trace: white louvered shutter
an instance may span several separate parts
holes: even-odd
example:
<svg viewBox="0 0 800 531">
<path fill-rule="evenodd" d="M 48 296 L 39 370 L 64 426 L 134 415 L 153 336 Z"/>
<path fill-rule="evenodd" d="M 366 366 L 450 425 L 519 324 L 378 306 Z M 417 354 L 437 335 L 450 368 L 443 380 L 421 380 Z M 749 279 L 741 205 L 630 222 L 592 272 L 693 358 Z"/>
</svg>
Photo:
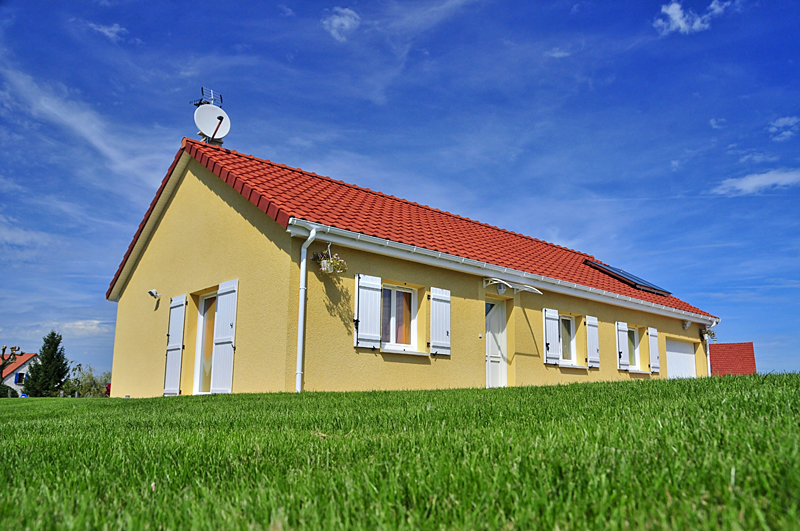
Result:
<svg viewBox="0 0 800 531">
<path fill-rule="evenodd" d="M 554 364 L 558 364 L 561 357 L 561 343 L 559 335 L 559 315 L 557 310 L 549 309 L 543 309 L 544 319 L 545 351 L 545 363 Z"/>
<path fill-rule="evenodd" d="M 382 282 L 381 278 L 362 274 L 356 276 L 356 290 L 357 296 L 356 301 L 355 332 L 355 346 L 367 348 L 379 349 L 381 342 L 381 304 Z"/>
<path fill-rule="evenodd" d="M 444 355 L 449 355 L 451 351 L 450 324 L 450 307 L 451 299 L 449 290 L 431 287 L 431 302 L 430 307 L 431 313 L 430 322 L 431 326 L 430 335 L 430 350 L 431 354 Z"/>
<path fill-rule="evenodd" d="M 231 393 L 233 372 L 235 345 L 236 316 L 238 289 L 238 279 L 219 284 L 217 296 L 214 332 L 214 342 L 213 346 L 211 384 L 210 389 L 211 393 Z"/>
<path fill-rule="evenodd" d="M 180 394 L 180 386 L 181 364 L 184 343 L 183 343 L 186 301 L 186 294 L 181 296 L 172 298 L 170 304 L 165 375 L 164 396 L 176 396 Z"/>
<path fill-rule="evenodd" d="M 660 360 L 658 336 L 657 329 L 650 327 L 648 330 L 650 360 L 650 368 L 651 372 L 656 373 L 660 372 Z"/>
<path fill-rule="evenodd" d="M 625 370 L 629 370 L 630 362 L 628 344 L 628 330 L 627 323 L 623 322 L 616 322 L 617 351 L 618 353 L 618 369 Z"/>
<path fill-rule="evenodd" d="M 599 346 L 599 325 L 597 317 L 586 316 L 587 342 L 587 363 L 589 367 L 600 367 Z"/>
</svg>

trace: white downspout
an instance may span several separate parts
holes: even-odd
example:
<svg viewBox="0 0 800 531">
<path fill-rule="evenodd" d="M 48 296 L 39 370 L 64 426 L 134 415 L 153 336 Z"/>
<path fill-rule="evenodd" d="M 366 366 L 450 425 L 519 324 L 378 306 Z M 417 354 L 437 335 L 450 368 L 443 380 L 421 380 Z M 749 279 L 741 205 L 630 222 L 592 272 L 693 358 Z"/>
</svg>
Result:
<svg viewBox="0 0 800 531">
<path fill-rule="evenodd" d="M 706 349 L 707 361 L 708 373 L 708 377 L 711 377 L 712 373 L 712 369 L 710 357 L 710 336 L 704 336 L 704 340 Z M 710 330 L 716 326 L 720 321 L 714 321 L 711 326 L 707 326 L 705 329 Z"/>
<path fill-rule="evenodd" d="M 305 314 L 307 283 L 307 250 L 310 245 L 315 239 L 317 230 L 313 228 L 301 248 L 300 269 L 299 305 L 298 316 L 297 356 L 296 375 L 296 393 L 300 393 L 302 389 L 303 364 L 304 348 Z"/>
</svg>

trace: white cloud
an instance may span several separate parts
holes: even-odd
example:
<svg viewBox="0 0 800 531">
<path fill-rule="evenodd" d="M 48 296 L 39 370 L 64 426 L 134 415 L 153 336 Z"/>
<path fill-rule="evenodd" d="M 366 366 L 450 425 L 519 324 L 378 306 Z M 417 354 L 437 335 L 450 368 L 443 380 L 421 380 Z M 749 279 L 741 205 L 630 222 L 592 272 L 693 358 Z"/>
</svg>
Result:
<svg viewBox="0 0 800 531">
<path fill-rule="evenodd" d="M 116 23 L 112 25 L 101 25 L 90 22 L 87 22 L 88 27 L 102 34 L 108 38 L 113 42 L 116 43 L 122 40 L 124 35 L 128 33 L 128 30 Z"/>
<path fill-rule="evenodd" d="M 92 336 L 105 334 L 112 330 L 113 330 L 113 323 L 106 322 L 99 320 L 91 319 L 89 320 L 82 320 L 64 323 L 54 323 L 53 329 L 58 328 L 64 332 L 76 336 Z"/>
<path fill-rule="evenodd" d="M 544 52 L 544 55 L 550 57 L 557 58 L 570 57 L 571 53 L 558 47 L 554 47 L 554 48 L 548 51 Z"/>
<path fill-rule="evenodd" d="M 724 180 L 715 188 L 710 192 L 714 194 L 730 196 L 737 196 L 753 194 L 772 189 L 784 188 L 800 184 L 800 169 L 778 169 L 756 174 L 750 174 L 740 178 L 733 178 Z"/>
<path fill-rule="evenodd" d="M 330 33 L 333 38 L 340 42 L 346 42 L 347 36 L 358 28 L 362 19 L 353 9 L 339 7 L 334 7 L 331 15 L 322 20 L 323 28 Z"/>
<path fill-rule="evenodd" d="M 671 160 L 670 166 L 672 171 L 676 171 L 679 169 L 680 165 L 680 161 L 678 160 Z"/>
<path fill-rule="evenodd" d="M 800 118 L 793 116 L 789 116 L 777 119 L 770 123 L 768 130 L 773 135 L 771 140 L 778 142 L 782 142 L 790 139 L 795 135 L 800 127 Z"/>
<path fill-rule="evenodd" d="M 282 4 L 278 6 L 278 7 L 281 12 L 283 16 L 288 17 L 294 16 L 295 14 L 293 10 L 285 5 Z"/>
<path fill-rule="evenodd" d="M 654 22 L 653 25 L 662 37 L 677 31 L 684 34 L 690 34 L 709 29 L 710 27 L 710 20 L 714 17 L 722 15 L 727 7 L 731 5 L 732 1 L 722 2 L 718 0 L 713 0 L 706 10 L 706 14 L 700 15 L 690 10 L 684 10 L 679 2 L 673 2 L 667 5 L 662 5 L 661 9 L 661 13 Z"/>
<path fill-rule="evenodd" d="M 710 126 L 714 129 L 722 129 L 724 124 L 726 120 L 724 119 L 717 119 L 713 118 L 709 120 L 709 122 Z"/>
<path fill-rule="evenodd" d="M 779 157 L 774 155 L 769 155 L 759 152 L 753 152 L 751 153 L 747 153 L 741 157 L 740 156 L 739 162 L 742 163 L 751 162 L 755 163 L 770 162 L 774 162 L 780 159 Z"/>
</svg>

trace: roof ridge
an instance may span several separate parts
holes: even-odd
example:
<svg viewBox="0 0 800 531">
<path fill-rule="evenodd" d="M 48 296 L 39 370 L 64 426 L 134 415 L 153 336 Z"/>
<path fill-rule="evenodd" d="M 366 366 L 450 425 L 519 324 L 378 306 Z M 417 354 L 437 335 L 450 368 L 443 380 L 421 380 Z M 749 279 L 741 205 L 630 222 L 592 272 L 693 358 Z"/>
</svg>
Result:
<svg viewBox="0 0 800 531">
<path fill-rule="evenodd" d="M 225 152 L 229 154 L 265 163 L 309 176 L 336 183 L 368 193 L 449 216 L 508 234 L 570 252 L 600 262 L 594 256 L 574 249 L 529 236 L 456 214 L 402 198 L 387 194 L 330 177 L 287 165 L 274 162 L 270 160 L 257 157 L 219 146 L 209 144 L 186 137 L 185 140 L 202 147 Z"/>
</svg>

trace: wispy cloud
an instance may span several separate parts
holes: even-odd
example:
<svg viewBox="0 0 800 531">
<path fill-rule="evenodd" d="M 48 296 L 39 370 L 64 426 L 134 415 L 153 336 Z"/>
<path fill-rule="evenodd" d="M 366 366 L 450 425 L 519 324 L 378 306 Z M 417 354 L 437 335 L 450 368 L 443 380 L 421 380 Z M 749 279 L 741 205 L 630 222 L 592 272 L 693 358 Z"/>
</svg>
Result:
<svg viewBox="0 0 800 531">
<path fill-rule="evenodd" d="M 756 194 L 763 191 L 788 187 L 800 184 L 800 169 L 777 169 L 755 174 L 750 174 L 740 178 L 733 178 L 724 180 L 710 192 L 714 194 L 729 196 L 736 196 Z"/>
<path fill-rule="evenodd" d="M 361 18 L 356 12 L 349 8 L 334 7 L 331 14 L 322 20 L 323 28 L 330 33 L 333 38 L 339 42 L 346 42 L 348 35 L 355 31 L 359 26 L 361 22 Z"/>
<path fill-rule="evenodd" d="M 286 17 L 290 17 L 295 16 L 295 12 L 290 8 L 285 5 L 282 4 L 278 6 L 279 11 L 280 10 L 282 15 Z"/>
<path fill-rule="evenodd" d="M 684 10 L 679 2 L 673 2 L 667 5 L 662 5 L 660 15 L 656 17 L 653 25 L 661 36 L 665 36 L 675 32 L 686 34 L 696 33 L 710 28 L 710 22 L 712 18 L 722 15 L 731 4 L 731 1 L 721 2 L 718 0 L 713 0 L 706 10 L 706 13 L 700 15 L 690 10 Z"/>
<path fill-rule="evenodd" d="M 800 127 L 800 118 L 793 116 L 789 116 L 777 119 L 770 123 L 769 132 L 773 135 L 771 140 L 778 142 L 782 142 L 790 139 L 795 135 Z"/>
<path fill-rule="evenodd" d="M 569 57 L 572 53 L 557 47 L 555 47 L 550 50 L 543 53 L 546 57 L 559 58 Z"/>
<path fill-rule="evenodd" d="M 130 183 L 134 183 L 134 188 L 144 183 L 148 186 L 163 176 L 163 159 L 174 148 L 174 144 L 166 143 L 162 140 L 175 136 L 165 129 L 158 135 L 141 130 L 122 132 L 115 125 L 82 101 L 75 99 L 65 87 L 56 87 L 36 81 L 28 74 L 17 69 L 0 59 L 0 79 L 4 79 L 17 115 L 26 115 L 38 120 L 63 128 L 73 138 L 84 141 L 104 157 L 110 170 L 119 176 L 123 175 L 129 178 L 121 188 L 119 181 L 98 181 L 93 184 L 108 187 L 122 193 L 131 193 Z M 148 140 L 131 142 L 129 138 L 142 138 Z"/>
<path fill-rule="evenodd" d="M 710 126 L 714 129 L 722 129 L 726 120 L 724 119 L 717 119 L 713 118 L 709 120 L 709 122 Z"/>
<path fill-rule="evenodd" d="M 753 163 L 774 162 L 778 161 L 780 157 L 776 155 L 769 155 L 764 153 L 758 152 L 750 152 L 752 153 L 747 153 L 740 157 L 739 162 L 744 163 L 752 162 Z"/>
<path fill-rule="evenodd" d="M 116 44 L 122 40 L 123 40 L 123 36 L 128 33 L 128 30 L 116 23 L 109 25 L 104 25 L 87 22 L 88 27 L 100 33 Z"/>
</svg>

